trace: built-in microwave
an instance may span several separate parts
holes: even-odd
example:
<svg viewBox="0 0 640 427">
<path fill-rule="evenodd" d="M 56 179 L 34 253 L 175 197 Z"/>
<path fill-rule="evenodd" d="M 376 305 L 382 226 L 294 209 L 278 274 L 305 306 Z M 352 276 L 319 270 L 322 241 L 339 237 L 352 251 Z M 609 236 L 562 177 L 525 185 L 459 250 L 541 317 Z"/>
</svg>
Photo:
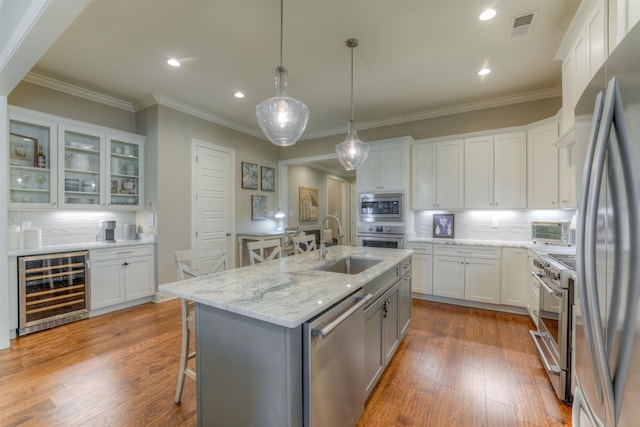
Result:
<svg viewBox="0 0 640 427">
<path fill-rule="evenodd" d="M 532 222 L 531 227 L 531 238 L 534 243 L 540 243 L 573 246 L 575 245 L 575 231 L 570 229 L 570 221 L 564 222 Z"/>
<path fill-rule="evenodd" d="M 361 193 L 359 196 L 359 220 L 362 222 L 404 222 L 403 204 L 404 193 Z"/>
</svg>

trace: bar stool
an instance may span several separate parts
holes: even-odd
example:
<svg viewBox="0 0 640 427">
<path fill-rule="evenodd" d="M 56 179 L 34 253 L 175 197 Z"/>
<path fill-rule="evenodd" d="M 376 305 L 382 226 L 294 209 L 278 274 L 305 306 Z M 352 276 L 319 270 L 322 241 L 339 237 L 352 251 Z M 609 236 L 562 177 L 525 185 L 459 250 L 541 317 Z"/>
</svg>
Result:
<svg viewBox="0 0 640 427">
<path fill-rule="evenodd" d="M 311 234 L 307 235 L 294 236 L 292 239 L 294 246 L 294 250 L 295 254 L 299 254 L 316 250 L 317 248 L 315 235 Z"/>
<path fill-rule="evenodd" d="M 279 239 L 269 239 L 267 240 L 248 242 L 247 246 L 249 253 L 249 260 L 251 265 L 253 265 L 257 262 L 259 263 L 274 260 L 282 257 L 281 243 Z"/>
<path fill-rule="evenodd" d="M 211 274 L 219 271 L 227 269 L 227 263 L 226 246 L 223 242 L 214 247 L 191 250 L 175 251 L 175 257 L 178 281 L 207 274 Z M 188 362 L 196 357 L 196 351 L 189 353 L 191 333 L 195 333 L 195 305 L 193 301 L 181 298 L 182 328 L 182 337 L 181 354 L 175 398 L 175 404 L 180 402 L 184 384 L 184 378 L 187 376 L 195 380 L 197 375 L 194 370 L 188 367 Z"/>
</svg>

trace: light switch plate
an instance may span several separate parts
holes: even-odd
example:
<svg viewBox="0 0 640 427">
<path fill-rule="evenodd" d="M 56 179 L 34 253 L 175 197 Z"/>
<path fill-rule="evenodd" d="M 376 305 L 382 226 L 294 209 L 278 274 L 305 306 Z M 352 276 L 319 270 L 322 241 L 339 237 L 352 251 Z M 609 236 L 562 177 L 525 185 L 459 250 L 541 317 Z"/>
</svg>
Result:
<svg viewBox="0 0 640 427">
<path fill-rule="evenodd" d="M 499 219 L 493 219 L 492 223 L 492 227 L 494 228 L 498 228 L 499 226 Z"/>
<path fill-rule="evenodd" d="M 154 227 L 154 214 L 152 213 L 147 213 L 146 216 L 146 223 L 147 227 Z"/>
</svg>

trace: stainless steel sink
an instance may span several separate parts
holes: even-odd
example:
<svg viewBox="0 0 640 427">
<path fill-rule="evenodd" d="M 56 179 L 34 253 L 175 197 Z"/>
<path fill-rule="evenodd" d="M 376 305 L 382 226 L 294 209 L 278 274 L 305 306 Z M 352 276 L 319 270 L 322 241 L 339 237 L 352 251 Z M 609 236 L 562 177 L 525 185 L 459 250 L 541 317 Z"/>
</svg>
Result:
<svg viewBox="0 0 640 427">
<path fill-rule="evenodd" d="M 318 270 L 352 275 L 360 273 L 381 262 L 383 260 L 372 258 L 364 257 L 348 256 L 326 265 L 315 268 Z"/>
</svg>

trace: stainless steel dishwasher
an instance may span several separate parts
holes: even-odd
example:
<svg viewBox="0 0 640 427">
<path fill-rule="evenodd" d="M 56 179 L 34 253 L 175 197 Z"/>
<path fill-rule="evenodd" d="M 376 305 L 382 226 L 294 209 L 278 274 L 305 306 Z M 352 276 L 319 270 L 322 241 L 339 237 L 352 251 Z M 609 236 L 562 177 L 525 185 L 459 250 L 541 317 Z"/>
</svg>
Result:
<svg viewBox="0 0 640 427">
<path fill-rule="evenodd" d="M 304 423 L 306 427 L 336 427 L 345 426 L 352 427 L 356 424 L 364 409 L 365 398 L 364 391 L 364 314 L 362 308 L 373 296 L 360 290 L 327 311 L 303 325 L 304 355 Z"/>
</svg>

